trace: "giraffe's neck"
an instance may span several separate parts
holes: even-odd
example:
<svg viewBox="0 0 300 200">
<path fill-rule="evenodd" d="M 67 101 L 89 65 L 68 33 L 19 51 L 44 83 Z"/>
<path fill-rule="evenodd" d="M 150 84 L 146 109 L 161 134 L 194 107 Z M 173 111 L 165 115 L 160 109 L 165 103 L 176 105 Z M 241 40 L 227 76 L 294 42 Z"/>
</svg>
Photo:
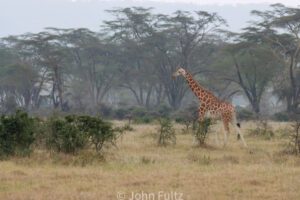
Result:
<svg viewBox="0 0 300 200">
<path fill-rule="evenodd" d="M 192 75 L 189 73 L 187 71 L 184 77 L 185 77 L 187 81 L 189 86 L 198 99 L 202 102 L 204 102 L 209 98 L 213 97 L 214 99 L 214 95 L 201 86 L 200 85 L 197 81 L 193 79 Z"/>
</svg>

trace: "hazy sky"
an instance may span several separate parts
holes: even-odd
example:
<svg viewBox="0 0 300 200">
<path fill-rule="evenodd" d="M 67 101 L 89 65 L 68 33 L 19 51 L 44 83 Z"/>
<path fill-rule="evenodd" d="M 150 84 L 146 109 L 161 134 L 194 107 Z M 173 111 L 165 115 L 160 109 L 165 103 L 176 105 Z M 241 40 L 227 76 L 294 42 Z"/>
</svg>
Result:
<svg viewBox="0 0 300 200">
<path fill-rule="evenodd" d="M 213 4 L 217 4 L 221 5 L 228 4 L 234 5 L 239 4 L 257 4 L 266 3 L 268 4 L 277 3 L 279 2 L 288 5 L 296 6 L 300 4 L 300 1 L 298 0 L 154 0 L 152 1 L 167 2 L 183 2 L 187 3 L 187 2 L 199 4 L 206 5 Z M 77 0 L 72 0 L 75 1 Z M 143 0 L 139 0 L 141 1 Z"/>
<path fill-rule="evenodd" d="M 216 12 L 228 21 L 229 29 L 236 31 L 247 25 L 247 21 L 254 19 L 250 15 L 250 10 L 264 10 L 268 9 L 270 4 L 278 2 L 273 0 L 0 0 L 0 7 L 2 8 L 0 14 L 0 37 L 4 37 L 10 35 L 16 35 L 31 32 L 40 32 L 46 27 L 71 28 L 77 28 L 81 27 L 90 29 L 96 31 L 100 30 L 100 26 L 103 20 L 108 20 L 112 17 L 105 10 L 117 7 L 130 7 L 134 6 L 153 7 L 155 12 L 170 14 L 177 10 L 184 10 L 188 11 L 203 10 L 210 12 Z M 300 0 L 281 0 L 280 3 L 291 6 L 296 6 L 300 4 Z"/>
<path fill-rule="evenodd" d="M 298 0 L 152 0 L 150 1 L 162 2 L 175 3 L 173 2 L 188 3 L 193 3 L 203 5 L 210 5 L 214 4 L 221 5 L 226 5 L 249 4 L 265 4 L 282 3 L 286 5 L 295 6 L 296 6 L 300 5 L 300 1 Z M 117 1 L 115 0 L 69 0 L 67 1 L 76 2 L 82 2 L 101 1 Z M 146 1 L 144 0 L 131 0 L 141 2 Z M 57 1 L 59 0 L 55 0 Z M 145 0 L 147 1 L 149 0 Z"/>
</svg>

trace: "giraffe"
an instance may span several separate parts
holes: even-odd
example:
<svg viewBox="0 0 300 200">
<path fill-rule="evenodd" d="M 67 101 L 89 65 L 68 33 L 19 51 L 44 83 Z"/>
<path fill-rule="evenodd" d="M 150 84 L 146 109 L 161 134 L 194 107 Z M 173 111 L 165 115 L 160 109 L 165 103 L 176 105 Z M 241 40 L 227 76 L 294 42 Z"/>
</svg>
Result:
<svg viewBox="0 0 300 200">
<path fill-rule="evenodd" d="M 200 104 L 198 112 L 199 122 L 202 122 L 205 116 L 208 116 L 214 119 L 220 119 L 223 121 L 223 125 L 225 130 L 224 135 L 224 147 L 227 143 L 227 136 L 230 132 L 229 125 L 230 124 L 235 127 L 236 132 L 238 136 L 242 141 L 244 147 L 248 147 L 244 139 L 243 135 L 240 130 L 240 125 L 241 124 L 237 123 L 235 109 L 233 105 L 227 102 L 223 101 L 219 99 L 211 92 L 203 87 L 195 80 L 193 78 L 191 74 L 181 67 L 177 67 L 179 68 L 173 74 L 173 78 L 182 75 L 186 80 L 189 86 L 193 92 L 199 100 Z M 216 140 L 218 137 L 217 132 L 216 134 Z"/>
</svg>

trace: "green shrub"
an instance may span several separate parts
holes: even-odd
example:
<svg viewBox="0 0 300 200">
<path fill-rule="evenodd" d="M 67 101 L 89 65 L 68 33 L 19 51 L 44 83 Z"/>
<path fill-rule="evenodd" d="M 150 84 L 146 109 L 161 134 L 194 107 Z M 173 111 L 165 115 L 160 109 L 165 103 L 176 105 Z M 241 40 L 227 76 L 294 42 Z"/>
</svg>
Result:
<svg viewBox="0 0 300 200">
<path fill-rule="evenodd" d="M 127 123 L 121 128 L 125 131 L 133 131 L 134 130 L 130 123 Z"/>
<path fill-rule="evenodd" d="M 134 107 L 136 108 L 132 108 L 131 116 L 132 116 L 134 123 L 151 123 L 154 119 L 155 113 L 151 112 L 153 111 L 149 111 L 145 108 L 141 107 Z"/>
<path fill-rule="evenodd" d="M 169 143 L 176 144 L 176 140 L 175 129 L 174 130 L 173 125 L 170 119 L 166 118 L 162 118 L 160 119 L 159 120 L 159 124 L 160 126 L 158 130 L 159 136 L 158 141 L 158 145 L 166 146 Z"/>
<path fill-rule="evenodd" d="M 269 140 L 273 138 L 275 134 L 274 133 L 272 127 L 270 126 L 269 125 L 267 120 L 258 120 L 256 126 L 258 126 L 254 129 L 253 130 L 249 130 L 249 135 L 257 137 L 260 137 L 264 139 Z"/>
<path fill-rule="evenodd" d="M 197 109 L 196 107 L 194 111 L 190 106 L 190 108 L 180 111 L 177 114 L 176 112 L 176 116 L 175 120 L 176 122 L 184 125 L 184 128 L 182 129 L 182 133 L 189 133 L 191 128 L 193 128 L 193 124 L 198 121 L 198 112 L 194 112 L 198 110 Z"/>
<path fill-rule="evenodd" d="M 279 113 L 275 113 L 272 117 L 272 119 L 278 121 L 282 121 L 286 122 L 290 120 L 291 118 L 291 116 L 286 112 L 277 112 Z"/>
<path fill-rule="evenodd" d="M 102 116 L 106 118 L 108 118 L 112 116 L 113 111 L 111 107 L 107 105 L 103 104 L 100 104 L 98 109 L 99 111 L 100 116 Z"/>
<path fill-rule="evenodd" d="M 201 145 L 205 144 L 205 141 L 207 137 L 209 129 L 212 124 L 212 120 L 210 118 L 206 118 L 201 122 L 195 121 L 193 124 L 193 130 L 192 132 L 195 137 L 195 139 L 197 143 L 197 145 L 201 146 Z"/>
<path fill-rule="evenodd" d="M 288 145 L 286 149 L 285 148 L 285 152 L 291 154 L 300 155 L 300 121 L 296 122 L 295 122 L 291 125 L 291 129 L 289 135 L 290 140 Z"/>
<path fill-rule="evenodd" d="M 126 117 L 126 116 L 130 115 L 131 111 L 130 109 L 120 108 L 115 110 L 114 109 L 113 116 L 114 118 L 119 119 L 125 119 Z"/>
<path fill-rule="evenodd" d="M 34 119 L 35 132 L 35 136 L 34 147 L 37 148 L 35 147 L 41 148 L 41 149 L 46 147 L 46 139 L 48 138 L 44 136 L 48 133 L 48 123 L 46 118 L 42 118 L 36 117 Z"/>
<path fill-rule="evenodd" d="M 123 120 L 123 119 L 127 119 L 131 120 L 132 119 L 134 123 L 150 123 L 154 121 L 154 119 L 158 118 L 159 117 L 165 117 L 163 118 L 169 117 L 169 116 L 171 112 L 171 108 L 165 105 L 161 105 L 157 107 L 152 109 L 148 109 L 144 107 L 137 107 L 139 106 L 133 107 L 126 107 L 113 110 L 111 115 L 112 115 L 113 118 Z"/>
<path fill-rule="evenodd" d="M 51 150 L 58 151 L 56 152 L 71 153 L 75 153 L 79 150 L 84 148 L 87 143 L 88 139 L 88 136 L 78 128 L 76 124 L 75 117 L 68 116 L 64 118 L 51 118 L 49 121 L 49 131 L 46 143 L 47 147 Z"/>
<path fill-rule="evenodd" d="M 48 148 L 59 152 L 70 153 L 75 153 L 89 144 L 93 145 L 97 152 L 101 151 L 105 143 L 110 143 L 115 145 L 116 135 L 111 123 L 106 122 L 101 119 L 97 117 L 87 116 L 81 116 L 69 115 L 64 118 L 54 118 L 50 119 L 49 123 L 50 129 L 48 136 L 47 143 Z"/>
<path fill-rule="evenodd" d="M 237 107 L 236 109 L 237 111 L 237 115 L 238 119 L 243 120 L 251 120 L 255 119 L 255 114 L 252 112 L 246 109 L 241 107 Z"/>
<path fill-rule="evenodd" d="M 166 118 L 170 116 L 172 109 L 168 106 L 164 104 L 160 105 L 156 110 L 155 108 L 155 111 L 159 117 L 163 117 Z"/>
<path fill-rule="evenodd" d="M 106 142 L 108 142 L 114 145 L 115 145 L 116 135 L 113 128 L 111 123 L 101 120 L 100 118 L 88 116 L 79 116 L 78 118 L 79 128 L 81 131 L 87 133 L 89 137 L 91 142 L 94 146 L 97 152 L 99 152 L 103 147 Z"/>
<path fill-rule="evenodd" d="M 179 116 L 180 117 L 176 117 L 175 120 L 175 122 L 180 124 L 184 125 L 184 128 L 182 128 L 182 133 L 184 134 L 189 132 L 192 126 L 193 122 L 193 120 L 190 120 L 190 119 Z"/>
<path fill-rule="evenodd" d="M 2 115 L 0 121 L 0 157 L 6 157 L 12 155 L 19 155 L 21 156 L 30 155 L 31 151 L 31 146 L 35 139 L 34 134 L 34 119 L 28 116 L 28 114 L 19 110 L 17 110 L 15 114 L 7 116 Z"/>
<path fill-rule="evenodd" d="M 143 117 L 135 117 L 134 119 L 134 123 L 141 124 L 148 124 L 154 121 L 155 118 L 151 116 L 145 116 Z"/>
<path fill-rule="evenodd" d="M 149 114 L 148 113 L 148 112 L 146 108 L 140 107 L 135 107 L 134 109 L 133 107 L 131 113 L 134 118 L 141 118 Z"/>
</svg>

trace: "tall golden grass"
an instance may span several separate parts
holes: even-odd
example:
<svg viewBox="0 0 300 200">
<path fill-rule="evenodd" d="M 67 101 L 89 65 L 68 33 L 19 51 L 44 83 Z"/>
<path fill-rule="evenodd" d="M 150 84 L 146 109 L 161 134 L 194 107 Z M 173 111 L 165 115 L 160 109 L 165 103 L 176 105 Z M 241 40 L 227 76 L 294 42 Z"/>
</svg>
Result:
<svg viewBox="0 0 300 200">
<path fill-rule="evenodd" d="M 271 125 L 276 136 L 270 140 L 245 134 L 245 138 L 248 144 L 248 149 L 243 148 L 241 142 L 236 140 L 236 134 L 230 134 L 228 144 L 225 148 L 215 144 L 213 132 L 219 130 L 220 124 L 215 125 L 210 132 L 206 147 L 194 147 L 192 134 L 182 134 L 180 125 L 176 125 L 177 135 L 177 144 L 159 148 L 156 143 L 156 131 L 157 125 L 133 125 L 134 131 L 126 133 L 118 142 L 118 148 L 112 147 L 105 150 L 104 155 L 98 155 L 91 151 L 84 151 L 75 156 L 71 156 L 60 154 L 50 154 L 42 150 L 35 150 L 30 158 L 12 158 L 6 161 L 0 161 L 0 200 L 44 200 L 51 199 L 60 200 L 79 199 L 104 200 L 117 199 L 119 193 L 124 194 L 125 199 L 130 199 L 132 192 L 149 194 L 153 193 L 157 195 L 161 191 L 167 193 L 173 192 L 182 193 L 185 200 L 214 199 L 300 199 L 300 157 L 281 153 L 288 142 L 287 136 L 289 124 L 273 122 Z M 254 123 L 249 122 L 241 126 L 244 132 L 254 127 Z M 123 122 L 113 122 L 119 124 Z"/>
</svg>

